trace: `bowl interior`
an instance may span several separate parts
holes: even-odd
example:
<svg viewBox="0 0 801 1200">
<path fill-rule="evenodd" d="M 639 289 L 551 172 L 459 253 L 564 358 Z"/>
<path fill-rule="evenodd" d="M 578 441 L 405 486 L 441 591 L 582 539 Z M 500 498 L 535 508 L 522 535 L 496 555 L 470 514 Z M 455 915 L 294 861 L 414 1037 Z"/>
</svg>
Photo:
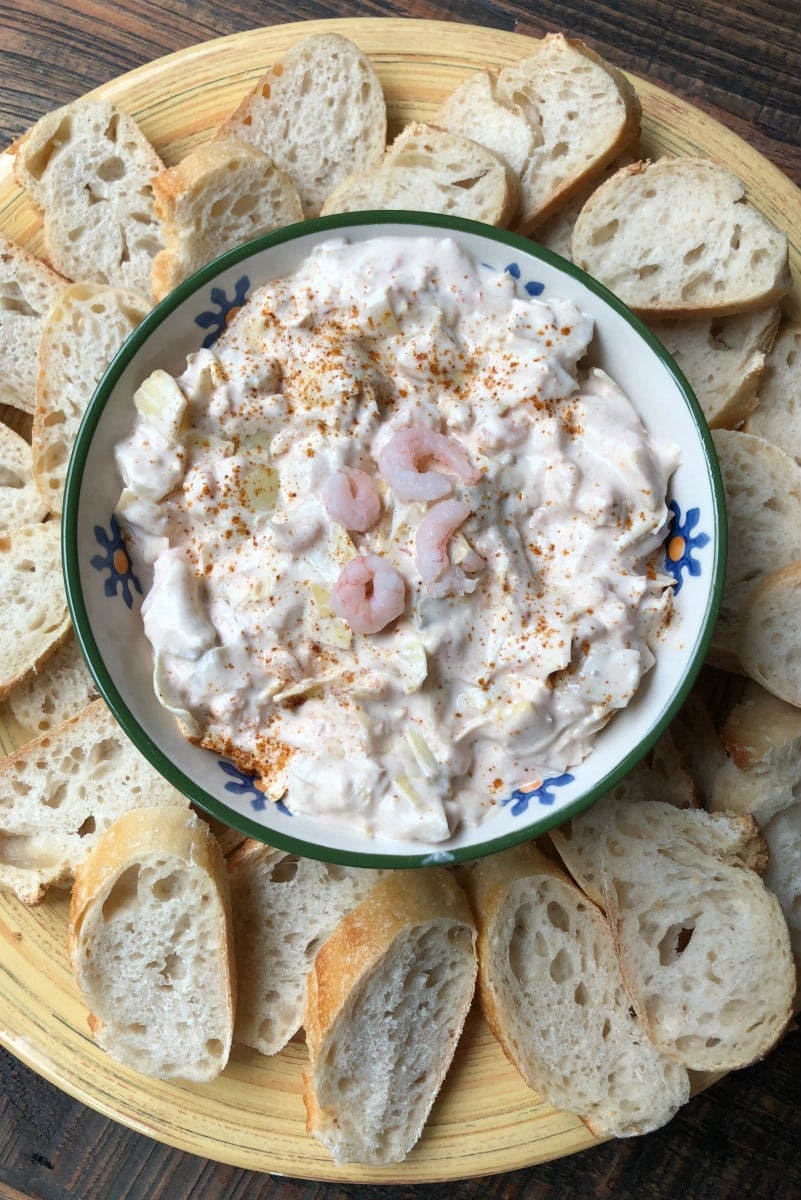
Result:
<svg viewBox="0 0 801 1200">
<path fill-rule="evenodd" d="M 657 339 L 611 294 L 572 265 L 527 239 L 471 222 L 425 214 L 375 213 L 321 218 L 269 234 L 221 257 L 184 283 L 147 317 L 112 362 L 91 402 L 78 435 L 68 473 L 63 516 L 64 563 L 68 597 L 78 639 L 103 696 L 128 735 L 164 776 L 207 811 L 250 835 L 307 856 L 363 866 L 413 866 L 470 859 L 535 836 L 582 810 L 612 787 L 640 759 L 674 715 L 700 667 L 717 613 L 725 564 L 725 513 L 719 469 L 703 415 L 687 384 Z M 524 782 L 476 828 L 463 830 L 442 846 L 374 838 L 291 813 L 291 806 L 271 804 L 249 778 L 219 756 L 188 743 L 153 694 L 150 650 L 138 611 L 150 581 L 147 571 L 131 561 L 113 513 L 121 488 L 112 448 L 133 426 L 133 391 L 158 366 L 178 375 L 189 353 L 214 343 L 232 314 L 261 285 L 296 268 L 318 242 L 340 236 L 356 241 L 387 235 L 403 237 L 450 236 L 481 262 L 512 275 L 521 295 L 569 298 L 593 318 L 597 327 L 590 358 L 622 387 L 655 438 L 681 445 L 682 458 L 668 491 L 673 518 L 665 545 L 664 568 L 675 579 L 675 616 L 663 637 L 655 666 L 644 678 L 634 700 L 602 731 L 589 758 L 568 773 L 543 781 Z"/>
</svg>

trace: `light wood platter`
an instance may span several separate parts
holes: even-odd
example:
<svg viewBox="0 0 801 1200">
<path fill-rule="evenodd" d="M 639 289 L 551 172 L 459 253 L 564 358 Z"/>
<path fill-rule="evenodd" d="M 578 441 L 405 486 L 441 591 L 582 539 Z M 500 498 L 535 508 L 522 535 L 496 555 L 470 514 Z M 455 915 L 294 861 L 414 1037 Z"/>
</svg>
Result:
<svg viewBox="0 0 801 1200">
<path fill-rule="evenodd" d="M 0 894 L 0 1043 L 63 1090 L 101 1112 L 141 1132 L 195 1154 L 252 1169 L 321 1180 L 385 1183 L 439 1181 L 511 1170 L 581 1150 L 595 1141 L 579 1121 L 540 1103 L 507 1062 L 478 1014 L 473 1013 L 423 1138 L 404 1164 L 390 1168 L 337 1167 L 306 1132 L 300 1082 L 306 1054 L 301 1040 L 271 1059 L 240 1047 L 215 1085 L 169 1085 L 150 1080 L 114 1062 L 94 1046 L 65 955 L 66 899 L 52 901 L 28 910 L 9 896 Z M 391 135 L 409 120 L 429 118 L 441 99 L 477 67 L 500 67 L 526 55 L 530 39 L 488 29 L 440 22 L 358 18 L 275 26 L 212 41 L 169 56 L 115 79 L 90 94 L 115 101 L 135 118 L 169 165 L 175 162 L 231 111 L 259 75 L 303 34 L 325 30 L 343 32 L 373 58 L 387 97 Z M 781 172 L 735 134 L 689 104 L 636 77 L 643 108 L 644 154 L 703 154 L 727 163 L 746 183 L 753 203 L 789 235 L 795 287 L 785 306 L 789 315 L 801 317 L 801 194 Z M 41 252 L 40 221 L 13 182 L 10 155 L 0 155 L 0 229 L 19 242 Z M 8 752 L 20 737 L 0 708 L 0 747 Z M 0 416 L 17 429 L 26 430 L 30 418 L 0 407 Z"/>
</svg>

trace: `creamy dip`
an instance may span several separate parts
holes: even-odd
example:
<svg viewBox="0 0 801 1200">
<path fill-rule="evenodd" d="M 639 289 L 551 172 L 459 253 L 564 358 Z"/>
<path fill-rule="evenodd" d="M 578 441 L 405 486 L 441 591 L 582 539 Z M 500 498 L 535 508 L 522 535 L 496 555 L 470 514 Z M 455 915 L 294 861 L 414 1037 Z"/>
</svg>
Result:
<svg viewBox="0 0 801 1200">
<path fill-rule="evenodd" d="M 524 299 L 510 276 L 478 264 L 451 239 L 380 237 L 353 245 L 339 239 L 318 246 L 294 274 L 256 291 L 214 348 L 193 354 L 178 381 L 158 371 L 136 393 L 136 428 L 115 450 L 125 486 L 117 509 L 139 558 L 153 565 L 153 583 L 142 607 L 145 632 L 153 648 L 156 694 L 192 738 L 259 774 L 266 794 L 299 812 L 389 838 L 443 841 L 461 825 L 478 823 L 515 788 L 567 770 L 588 755 L 599 730 L 630 701 L 654 659 L 650 648 L 671 604 L 670 580 L 653 569 L 669 520 L 664 498 L 678 449 L 653 442 L 629 400 L 603 371 L 576 369 L 593 336 L 593 322 L 566 299 Z M 345 528 L 334 515 L 336 489 L 346 505 L 367 498 L 362 532 Z"/>
</svg>

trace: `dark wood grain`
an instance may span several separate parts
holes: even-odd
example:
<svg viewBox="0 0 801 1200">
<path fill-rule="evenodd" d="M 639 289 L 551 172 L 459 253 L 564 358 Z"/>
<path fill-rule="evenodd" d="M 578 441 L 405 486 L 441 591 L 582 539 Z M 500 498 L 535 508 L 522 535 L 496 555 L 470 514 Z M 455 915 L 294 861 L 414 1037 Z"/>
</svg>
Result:
<svg viewBox="0 0 801 1200">
<path fill-rule="evenodd" d="M 560 28 L 584 39 L 615 63 L 659 82 L 713 113 L 801 184 L 801 4 L 798 0 L 749 0 L 748 5 L 721 0 L 542 0 L 527 4 L 503 0 L 374 0 L 359 4 L 266 0 L 116 0 L 115 4 L 88 0 L 0 0 L 0 147 L 15 138 L 43 113 L 130 68 L 199 41 L 265 24 L 316 17 L 390 15 L 461 20 L 534 35 Z M 0 1200 L 345 1200 L 422 1200 L 583 1200 L 615 1196 L 616 1200 L 726 1200 L 733 1195 L 748 1200 L 796 1200 L 801 1194 L 801 1039 L 794 1030 L 767 1062 L 732 1075 L 689 1104 L 666 1129 L 640 1139 L 606 1144 L 580 1155 L 514 1174 L 439 1186 L 373 1188 L 282 1180 L 213 1163 L 170 1149 L 106 1120 L 50 1086 L 0 1049 Z"/>
</svg>

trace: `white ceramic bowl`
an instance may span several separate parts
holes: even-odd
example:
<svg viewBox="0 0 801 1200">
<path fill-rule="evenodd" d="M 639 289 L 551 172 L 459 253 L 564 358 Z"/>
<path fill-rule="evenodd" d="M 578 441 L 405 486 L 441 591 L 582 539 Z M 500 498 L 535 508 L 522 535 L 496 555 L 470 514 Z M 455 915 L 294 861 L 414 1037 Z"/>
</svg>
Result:
<svg viewBox="0 0 801 1200">
<path fill-rule="evenodd" d="M 609 292 L 569 263 L 528 240 L 478 224 L 426 214 L 372 213 L 323 218 L 274 232 L 225 255 L 193 276 L 159 305 L 133 333 L 107 371 L 90 404 L 78 435 L 68 474 L 63 517 L 63 551 L 68 596 L 77 636 L 100 690 L 126 733 L 161 773 L 206 811 L 255 837 L 307 856 L 362 866 L 415 866 L 474 858 L 534 837 L 589 806 L 636 764 L 675 715 L 702 662 L 717 611 L 724 576 L 726 531 L 723 493 L 716 458 L 702 413 L 689 387 L 657 339 Z M 654 437 L 681 445 L 681 463 L 670 484 L 670 503 L 675 518 L 665 544 L 665 567 L 676 579 L 676 614 L 656 661 L 631 704 L 608 724 L 585 762 L 532 791 L 517 790 L 476 828 L 464 830 L 443 846 L 374 838 L 291 813 L 291 795 L 284 806 L 268 802 L 250 779 L 215 754 L 188 743 L 155 697 L 151 682 L 151 656 L 138 609 L 150 579 L 131 563 L 113 514 L 121 489 L 112 448 L 133 426 L 132 394 L 156 367 L 180 374 L 187 354 L 216 340 L 230 315 L 259 286 L 294 269 L 317 243 L 340 234 L 359 241 L 380 235 L 411 237 L 437 233 L 452 237 L 479 260 L 514 277 L 522 294 L 567 297 L 593 317 L 597 330 L 590 357 L 624 389 Z"/>
</svg>

